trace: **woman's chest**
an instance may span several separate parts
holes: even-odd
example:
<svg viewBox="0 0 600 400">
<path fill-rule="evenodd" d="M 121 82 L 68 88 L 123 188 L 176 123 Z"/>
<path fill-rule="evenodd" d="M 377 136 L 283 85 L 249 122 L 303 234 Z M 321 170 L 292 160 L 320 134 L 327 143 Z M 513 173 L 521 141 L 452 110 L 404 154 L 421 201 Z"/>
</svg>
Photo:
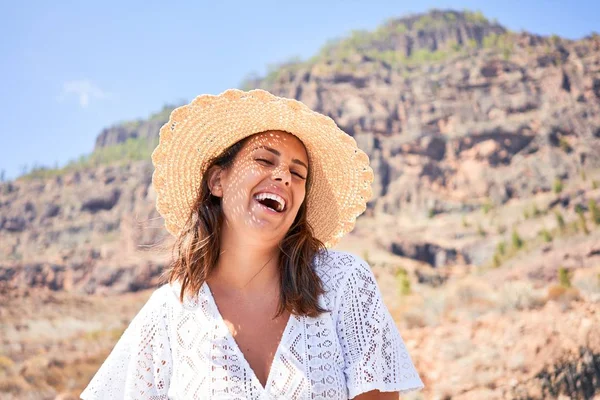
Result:
<svg viewBox="0 0 600 400">
<path fill-rule="evenodd" d="M 241 353 L 247 362 L 262 386 L 266 386 L 274 358 L 287 327 L 291 322 L 288 310 L 275 318 L 272 317 L 276 312 L 275 307 L 246 308 L 229 304 L 225 307 L 222 302 L 219 307 L 223 321 Z"/>
<path fill-rule="evenodd" d="M 251 345 L 253 340 L 237 343 L 223 319 L 205 310 L 183 310 L 172 324 L 171 342 L 174 365 L 170 395 L 175 399 L 199 399 L 203 398 L 220 399 L 266 399 L 279 398 L 302 399 L 347 399 L 346 383 L 343 371 L 344 362 L 331 313 L 325 313 L 316 318 L 291 316 L 281 336 L 281 340 L 274 353 L 270 369 L 262 369 L 263 379 L 259 379 L 239 346 Z M 263 354 L 257 360 L 266 360 Z"/>
</svg>

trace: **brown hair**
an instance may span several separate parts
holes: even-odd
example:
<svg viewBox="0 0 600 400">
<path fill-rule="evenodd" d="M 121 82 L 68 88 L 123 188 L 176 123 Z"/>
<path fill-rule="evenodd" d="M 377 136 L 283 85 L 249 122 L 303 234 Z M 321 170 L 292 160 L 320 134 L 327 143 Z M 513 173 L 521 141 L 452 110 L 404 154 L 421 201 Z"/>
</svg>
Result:
<svg viewBox="0 0 600 400">
<path fill-rule="evenodd" d="M 181 285 L 180 301 L 183 301 L 185 295 L 196 295 L 217 264 L 221 245 L 220 241 L 221 227 L 224 218 L 220 198 L 211 195 L 208 185 L 208 177 L 214 168 L 230 168 L 235 158 L 249 138 L 245 138 L 231 146 L 214 159 L 210 160 L 203 176 L 201 187 L 186 223 L 177 238 L 173 248 L 176 252 L 174 259 L 166 273 L 170 284 L 178 280 Z M 280 299 L 276 317 L 287 310 L 294 314 L 315 317 L 326 310 L 319 306 L 317 297 L 325 292 L 320 278 L 313 269 L 313 261 L 319 252 L 326 251 L 324 244 L 314 236 L 312 229 L 307 219 L 306 201 L 300 207 L 294 222 L 279 246 L 280 250 L 279 265 L 281 284 Z M 307 191 L 310 186 L 310 175 L 307 181 Z"/>
</svg>

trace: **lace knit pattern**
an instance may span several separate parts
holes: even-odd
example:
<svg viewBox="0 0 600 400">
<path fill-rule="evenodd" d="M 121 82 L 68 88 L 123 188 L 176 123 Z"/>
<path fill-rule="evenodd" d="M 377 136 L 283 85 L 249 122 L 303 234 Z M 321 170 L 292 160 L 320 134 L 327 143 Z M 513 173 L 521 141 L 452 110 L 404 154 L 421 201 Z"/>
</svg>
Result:
<svg viewBox="0 0 600 400">
<path fill-rule="evenodd" d="M 348 399 L 371 390 L 406 392 L 421 389 L 423 385 L 400 335 L 384 303 L 370 267 L 361 259 L 351 254 L 330 250 L 316 259 L 314 265 L 324 284 L 326 292 L 320 299 L 321 305 L 331 311 L 314 318 L 291 315 L 277 349 L 265 387 L 258 380 L 222 319 L 208 285 L 203 285 L 198 295 L 187 299 L 181 304 L 178 299 L 179 287 L 165 285 L 156 290 L 131 323 L 81 396 L 82 400 L 103 399 L 147 399 L 152 400 L 183 399 Z"/>
</svg>

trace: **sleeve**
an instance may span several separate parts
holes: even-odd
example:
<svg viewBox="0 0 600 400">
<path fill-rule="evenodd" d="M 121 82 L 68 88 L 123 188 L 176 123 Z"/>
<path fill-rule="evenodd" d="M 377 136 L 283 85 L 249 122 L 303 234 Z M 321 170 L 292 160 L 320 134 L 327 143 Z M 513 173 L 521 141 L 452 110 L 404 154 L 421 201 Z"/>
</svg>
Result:
<svg viewBox="0 0 600 400">
<path fill-rule="evenodd" d="M 391 392 L 398 391 L 402 393 L 422 389 L 424 385 L 412 361 L 395 323 L 383 301 L 382 295 L 369 265 L 359 257 L 353 257 L 352 262 L 345 267 L 350 269 L 342 284 L 338 294 L 336 330 L 341 344 L 345 363 L 344 371 L 350 399 L 362 393 L 377 389 L 382 392 Z"/>
<path fill-rule="evenodd" d="M 165 297 L 160 289 L 155 291 L 148 301 L 134 318 L 100 368 L 80 396 L 84 400 L 114 400 L 118 399 L 131 400 L 135 399 L 158 400 L 167 400 L 172 367 L 171 350 L 166 321 L 168 316 Z"/>
</svg>

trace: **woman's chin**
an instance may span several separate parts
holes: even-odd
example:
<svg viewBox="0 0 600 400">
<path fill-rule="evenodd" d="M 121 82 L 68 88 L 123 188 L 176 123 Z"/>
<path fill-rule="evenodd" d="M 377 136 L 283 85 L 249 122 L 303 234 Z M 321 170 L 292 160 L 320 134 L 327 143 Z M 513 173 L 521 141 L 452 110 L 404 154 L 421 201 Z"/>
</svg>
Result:
<svg viewBox="0 0 600 400">
<path fill-rule="evenodd" d="M 289 216 L 288 211 L 278 212 L 259 203 L 255 202 L 242 216 L 240 213 L 233 213 L 239 215 L 231 215 L 226 219 L 230 222 L 228 224 L 235 231 L 239 231 L 244 232 L 244 236 L 253 241 L 259 241 L 267 243 L 277 243 L 284 238 L 290 228 L 294 220 L 290 221 L 285 217 Z"/>
<path fill-rule="evenodd" d="M 289 229 L 291 225 L 287 220 L 287 211 L 279 212 L 264 206 L 259 203 L 258 206 L 253 207 L 248 224 L 252 228 L 253 233 L 261 237 L 277 239 L 276 238 L 282 239 Z"/>
</svg>

